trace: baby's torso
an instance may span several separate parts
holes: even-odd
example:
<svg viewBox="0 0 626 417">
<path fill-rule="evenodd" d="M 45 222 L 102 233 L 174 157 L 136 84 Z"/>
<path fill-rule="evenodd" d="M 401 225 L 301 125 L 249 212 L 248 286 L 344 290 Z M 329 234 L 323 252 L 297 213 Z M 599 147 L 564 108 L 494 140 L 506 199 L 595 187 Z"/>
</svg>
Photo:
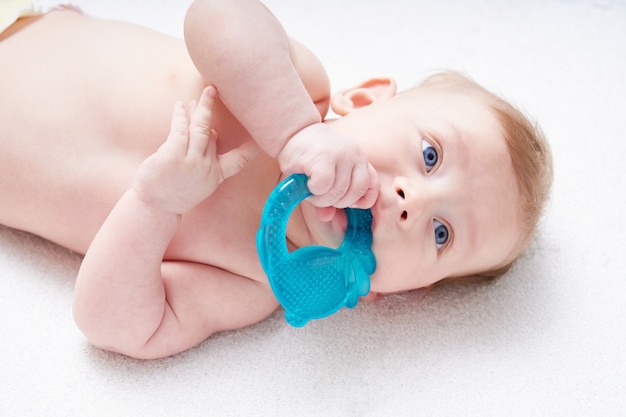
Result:
<svg viewBox="0 0 626 417">
<path fill-rule="evenodd" d="M 205 85 L 188 57 L 183 41 L 127 24 L 93 20 L 72 12 L 54 12 L 23 28 L 15 35 L 0 41 L 0 162 L 0 223 L 34 233 L 84 254 L 96 232 L 122 193 L 129 188 L 138 165 L 161 145 L 168 134 L 174 101 L 197 99 Z M 279 172 L 275 162 L 261 154 L 239 174 L 226 181 L 213 196 L 183 217 L 182 224 L 164 257 L 210 264 L 250 278 L 264 279 L 256 257 L 255 235 L 265 198 L 278 180 Z M 249 140 L 249 136 L 222 105 L 217 105 L 212 125 L 219 133 L 218 151 L 223 152 Z"/>
</svg>

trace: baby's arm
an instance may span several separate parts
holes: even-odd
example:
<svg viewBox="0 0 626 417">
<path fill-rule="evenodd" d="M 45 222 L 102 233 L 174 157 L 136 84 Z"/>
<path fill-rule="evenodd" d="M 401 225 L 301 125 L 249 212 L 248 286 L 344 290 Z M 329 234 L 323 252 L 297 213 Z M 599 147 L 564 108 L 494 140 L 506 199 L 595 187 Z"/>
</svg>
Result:
<svg viewBox="0 0 626 417">
<path fill-rule="evenodd" d="M 157 357 L 175 353 L 195 345 L 215 331 L 247 325 L 262 319 L 276 306 L 272 296 L 262 297 L 263 289 L 256 283 L 209 266 L 190 263 L 163 262 L 163 256 L 180 223 L 182 214 L 190 210 L 212 193 L 224 179 L 237 173 L 257 152 L 257 145 L 251 142 L 222 155 L 216 155 L 216 134 L 210 127 L 212 109 L 216 92 L 213 87 L 207 87 L 197 105 L 190 104 L 191 121 L 187 120 L 185 107 L 179 102 L 175 107 L 170 134 L 161 148 L 140 166 L 135 176 L 133 186 L 118 202 L 97 234 L 85 256 L 77 278 L 75 293 L 74 314 L 78 326 L 92 343 L 104 348 L 139 357 Z M 252 297 L 257 298 L 254 311 L 235 308 L 242 302 L 252 304 Z M 219 281 L 220 291 L 215 290 Z"/>
<path fill-rule="evenodd" d="M 258 0 L 196 0 L 189 9 L 185 22 L 185 38 L 190 55 L 206 82 L 217 86 L 222 101 L 242 124 L 266 153 L 278 159 L 284 173 L 303 172 L 310 177 L 308 185 L 315 197 L 310 201 L 319 206 L 344 207 L 354 205 L 364 208 L 371 206 L 378 195 L 378 176 L 356 143 L 349 138 L 337 134 L 321 123 L 321 117 L 305 88 L 294 65 L 288 37 L 275 17 Z"/>
</svg>

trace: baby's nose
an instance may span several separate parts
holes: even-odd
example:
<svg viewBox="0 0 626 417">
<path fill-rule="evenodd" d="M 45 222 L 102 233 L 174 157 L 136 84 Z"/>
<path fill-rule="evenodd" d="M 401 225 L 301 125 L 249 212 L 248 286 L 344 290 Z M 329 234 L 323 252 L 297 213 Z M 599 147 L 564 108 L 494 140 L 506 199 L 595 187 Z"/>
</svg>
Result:
<svg viewBox="0 0 626 417">
<path fill-rule="evenodd" d="M 406 210 L 406 206 L 405 202 L 406 196 L 404 191 L 401 187 L 395 190 L 397 194 L 400 198 L 400 203 L 399 205 L 401 209 L 403 209 L 400 216 L 402 221 L 404 221 L 408 219 L 408 211 Z"/>
<path fill-rule="evenodd" d="M 399 209 L 399 223 L 409 226 L 424 216 L 426 216 L 431 209 L 432 199 L 426 190 L 405 184 L 397 183 L 395 187 L 395 192 Z"/>
</svg>

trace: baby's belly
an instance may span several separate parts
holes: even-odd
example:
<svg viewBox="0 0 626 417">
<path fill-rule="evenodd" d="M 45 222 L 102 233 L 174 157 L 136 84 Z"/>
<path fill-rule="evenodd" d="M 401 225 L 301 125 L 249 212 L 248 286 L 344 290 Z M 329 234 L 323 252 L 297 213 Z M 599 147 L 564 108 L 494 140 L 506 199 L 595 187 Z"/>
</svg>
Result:
<svg viewBox="0 0 626 417">
<path fill-rule="evenodd" d="M 0 156 L 0 196 L 2 203 L 0 210 L 0 223 L 15 228 L 33 233 L 81 253 L 85 251 L 95 234 L 115 203 L 131 183 L 134 164 L 129 161 L 114 161 L 103 155 L 90 158 L 82 158 L 80 152 L 70 156 L 61 152 L 52 152 L 44 155 L 33 155 L 32 159 L 22 158 L 6 158 L 6 155 Z"/>
</svg>

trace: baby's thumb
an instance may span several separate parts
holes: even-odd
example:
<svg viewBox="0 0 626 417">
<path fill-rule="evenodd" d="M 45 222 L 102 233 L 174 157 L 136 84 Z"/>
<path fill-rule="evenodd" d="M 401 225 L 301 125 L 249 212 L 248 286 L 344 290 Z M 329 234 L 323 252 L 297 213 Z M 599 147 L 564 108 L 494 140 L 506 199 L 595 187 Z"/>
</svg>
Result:
<svg viewBox="0 0 626 417">
<path fill-rule="evenodd" d="M 368 163 L 369 179 L 369 184 L 368 189 L 364 195 L 353 205 L 357 208 L 366 209 L 371 208 L 378 198 L 380 187 L 380 180 L 376 171 L 371 164 Z"/>
<path fill-rule="evenodd" d="M 237 148 L 218 156 L 218 161 L 220 165 L 224 179 L 231 177 L 241 171 L 247 164 L 250 160 L 254 159 L 259 152 L 259 146 L 252 139 Z"/>
</svg>

